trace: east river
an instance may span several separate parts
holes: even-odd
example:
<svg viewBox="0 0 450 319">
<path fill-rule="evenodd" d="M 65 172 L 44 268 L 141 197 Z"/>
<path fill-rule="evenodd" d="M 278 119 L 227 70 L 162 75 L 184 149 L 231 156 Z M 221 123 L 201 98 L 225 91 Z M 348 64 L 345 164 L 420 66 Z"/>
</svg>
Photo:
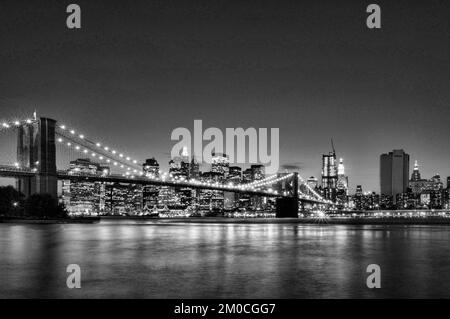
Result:
<svg viewBox="0 0 450 319">
<path fill-rule="evenodd" d="M 289 223 L 263 223 L 191 222 L 187 223 L 180 220 L 152 220 L 146 221 L 110 220 L 95 224 L 39 225 L 11 224 L 0 224 L 0 298 L 234 298 L 413 298 L 450 297 L 450 226 L 410 226 L 394 225 L 372 226 L 350 225 L 312 225 Z M 81 272 L 81 289 L 69 289 L 65 283 L 69 274 L 65 270 L 70 263 L 79 265 Z M 368 264 L 378 264 L 381 269 L 381 289 L 369 289 L 366 284 Z"/>
</svg>

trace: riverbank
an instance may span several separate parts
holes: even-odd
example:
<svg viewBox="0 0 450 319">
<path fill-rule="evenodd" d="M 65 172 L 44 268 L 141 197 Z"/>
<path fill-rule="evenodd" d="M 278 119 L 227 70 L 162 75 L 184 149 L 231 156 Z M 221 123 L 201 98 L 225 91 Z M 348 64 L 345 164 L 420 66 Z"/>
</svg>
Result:
<svg viewBox="0 0 450 319">
<path fill-rule="evenodd" d="M 379 218 L 320 218 L 237 218 L 215 217 L 197 217 L 175 218 L 160 218 L 141 216 L 107 216 L 101 217 L 101 221 L 116 220 L 131 220 L 135 221 L 140 220 L 147 221 L 153 221 L 156 223 L 185 223 L 218 224 L 309 224 L 332 225 L 450 225 L 450 218 L 432 217 L 417 217 L 405 218 L 401 217 Z"/>
<path fill-rule="evenodd" d="M 0 219 L 0 223 L 17 224 L 88 224 L 99 223 L 101 219 L 98 217 L 88 217 L 66 218 L 44 218 L 22 217 L 6 216 L 2 216 Z"/>
<path fill-rule="evenodd" d="M 15 224 L 90 224 L 111 221 L 151 221 L 157 223 L 184 223 L 207 224 L 304 224 L 327 225 L 450 225 L 450 218 L 434 217 L 417 217 L 405 218 L 401 217 L 377 218 L 277 218 L 238 218 L 216 217 L 197 217 L 175 218 L 160 218 L 152 216 L 113 216 L 91 217 L 55 218 L 32 218 L 5 216 L 7 217 L 0 217 L 0 223 Z"/>
</svg>

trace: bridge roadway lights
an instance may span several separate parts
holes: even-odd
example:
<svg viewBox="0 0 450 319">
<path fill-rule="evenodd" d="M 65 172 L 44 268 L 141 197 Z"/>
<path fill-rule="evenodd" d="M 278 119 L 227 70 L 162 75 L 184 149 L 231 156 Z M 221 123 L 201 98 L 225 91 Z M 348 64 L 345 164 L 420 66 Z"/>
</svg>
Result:
<svg viewBox="0 0 450 319">
<path fill-rule="evenodd" d="M 277 198 L 276 201 L 276 218 L 298 218 L 298 215 L 299 201 L 297 198 L 293 197 L 284 197 L 282 198 Z"/>
</svg>

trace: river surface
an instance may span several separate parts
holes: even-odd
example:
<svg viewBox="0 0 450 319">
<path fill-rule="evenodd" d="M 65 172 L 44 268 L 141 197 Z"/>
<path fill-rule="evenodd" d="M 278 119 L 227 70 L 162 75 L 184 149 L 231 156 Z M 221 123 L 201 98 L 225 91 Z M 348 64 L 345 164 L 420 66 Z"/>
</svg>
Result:
<svg viewBox="0 0 450 319">
<path fill-rule="evenodd" d="M 254 224 L 202 222 L 112 220 L 90 225 L 75 224 L 61 225 L 22 225 L 0 224 L 0 298 L 254 298 L 369 298 L 450 297 L 450 226 L 406 226 L 394 225 L 376 226 L 277 224 Z M 66 268 L 68 264 L 78 264 L 81 269 L 81 289 L 68 289 L 66 283 L 68 275 Z M 381 289 L 369 289 L 366 285 L 368 264 L 378 264 L 381 268 Z"/>
</svg>

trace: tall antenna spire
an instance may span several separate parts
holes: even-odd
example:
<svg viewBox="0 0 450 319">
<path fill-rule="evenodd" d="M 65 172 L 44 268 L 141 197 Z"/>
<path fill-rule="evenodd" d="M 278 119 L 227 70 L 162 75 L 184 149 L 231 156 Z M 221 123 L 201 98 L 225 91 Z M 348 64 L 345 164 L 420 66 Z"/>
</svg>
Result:
<svg viewBox="0 0 450 319">
<path fill-rule="evenodd" d="M 335 149 L 334 145 L 333 138 L 331 138 L 331 144 L 333 152 L 334 155 L 335 153 Z"/>
</svg>

